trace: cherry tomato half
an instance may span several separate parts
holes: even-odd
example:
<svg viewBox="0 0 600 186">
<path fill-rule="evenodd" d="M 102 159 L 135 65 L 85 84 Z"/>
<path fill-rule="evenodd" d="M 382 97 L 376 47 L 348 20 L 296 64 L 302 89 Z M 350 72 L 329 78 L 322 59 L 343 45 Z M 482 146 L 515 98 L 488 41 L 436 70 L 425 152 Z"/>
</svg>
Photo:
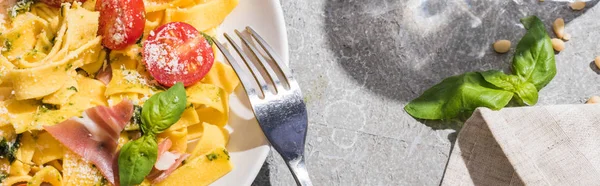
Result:
<svg viewBox="0 0 600 186">
<path fill-rule="evenodd" d="M 143 34 L 145 23 L 145 12 L 143 0 L 97 0 L 95 7 L 100 13 L 99 22 L 98 34 L 103 36 L 102 43 L 107 48 L 115 50 L 123 49 L 130 45 L 135 43 Z"/>
<path fill-rule="evenodd" d="M 192 85 L 202 79 L 208 72 L 211 68 L 214 62 L 214 56 L 212 48 L 205 37 L 191 25 L 181 22 L 172 22 L 161 26 L 150 32 L 148 37 L 143 46 L 143 60 L 150 75 L 154 77 L 159 84 L 169 87 L 173 86 L 177 82 L 183 82 L 184 86 Z"/>
</svg>

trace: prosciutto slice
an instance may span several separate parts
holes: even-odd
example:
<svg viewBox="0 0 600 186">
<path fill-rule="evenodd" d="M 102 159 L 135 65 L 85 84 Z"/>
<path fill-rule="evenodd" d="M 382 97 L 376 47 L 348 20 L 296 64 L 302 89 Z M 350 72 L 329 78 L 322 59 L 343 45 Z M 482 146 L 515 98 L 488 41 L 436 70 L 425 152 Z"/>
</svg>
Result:
<svg viewBox="0 0 600 186">
<path fill-rule="evenodd" d="M 109 64 L 103 66 L 99 71 L 96 76 L 96 79 L 100 80 L 102 82 L 106 85 L 108 85 L 112 78 L 112 69 L 110 63 L 107 63 Z"/>
<path fill-rule="evenodd" d="M 179 167 L 185 159 L 186 159 L 191 155 L 186 153 L 182 154 L 175 152 L 169 152 L 168 149 L 172 146 L 172 142 L 167 138 L 167 139 L 161 142 L 158 149 L 159 154 L 156 162 L 154 167 L 150 173 L 147 177 L 151 182 L 153 184 L 159 183 L 163 180 Z M 166 169 L 160 170 L 158 169 L 162 167 L 167 167 Z M 176 159 L 173 161 L 171 160 Z"/>
<path fill-rule="evenodd" d="M 84 159 L 93 163 L 100 171 L 108 181 L 115 185 L 117 176 L 114 172 L 118 172 L 115 165 L 117 155 L 116 150 L 117 148 L 119 135 L 129 121 L 133 114 L 133 105 L 129 100 L 125 100 L 120 103 L 112 107 L 99 106 L 87 109 L 82 115 L 82 117 L 74 117 L 53 126 L 44 126 L 45 130 L 69 149 L 79 155 Z"/>
</svg>

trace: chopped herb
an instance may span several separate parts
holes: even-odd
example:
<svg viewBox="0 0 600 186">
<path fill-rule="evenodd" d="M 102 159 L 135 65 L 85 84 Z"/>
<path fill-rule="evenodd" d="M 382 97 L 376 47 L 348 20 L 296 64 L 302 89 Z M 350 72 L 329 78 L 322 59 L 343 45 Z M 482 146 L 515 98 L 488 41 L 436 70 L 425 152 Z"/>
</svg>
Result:
<svg viewBox="0 0 600 186">
<path fill-rule="evenodd" d="M 212 45 L 214 44 L 214 39 L 209 35 L 203 32 L 200 32 L 203 36 L 208 42 L 211 46 Z"/>
<path fill-rule="evenodd" d="M 22 135 L 23 134 L 19 134 L 14 142 L 10 142 L 5 139 L 2 139 L 0 142 L 0 158 L 8 158 L 9 162 L 11 163 L 15 161 L 16 159 L 15 154 L 17 150 L 20 146 L 20 139 Z"/>
<path fill-rule="evenodd" d="M 214 153 L 209 153 L 211 154 L 207 154 L 206 156 L 209 161 L 212 161 L 217 159 L 218 157 L 218 155 Z"/>
<path fill-rule="evenodd" d="M 3 51 L 7 51 L 7 52 L 11 50 L 12 48 L 12 42 L 9 40 L 5 40 L 4 42 Z"/>
<path fill-rule="evenodd" d="M 142 47 L 143 43 L 142 45 L 143 33 L 138 40 L 137 39 L 136 44 L 140 47 Z"/>
<path fill-rule="evenodd" d="M 40 107 L 39 105 L 39 113 L 43 113 L 49 110 L 57 110 L 58 108 L 58 106 L 56 105 L 43 103 Z"/>
<path fill-rule="evenodd" d="M 227 160 L 231 159 L 230 158 L 230 156 L 227 150 L 225 149 L 223 149 L 223 152 L 226 156 L 227 154 Z"/>
<path fill-rule="evenodd" d="M 101 180 L 100 179 L 100 184 L 98 185 L 103 186 L 109 185 L 108 184 L 108 180 L 104 177 L 103 176 Z"/>
<path fill-rule="evenodd" d="M 10 17 L 14 18 L 18 15 L 25 12 L 29 12 L 31 8 L 31 5 L 35 2 L 32 0 L 19 0 L 14 6 L 8 9 L 8 14 L 9 12 Z"/>
<path fill-rule="evenodd" d="M 68 103 L 68 105 L 73 106 L 75 104 L 73 103 Z"/>
<path fill-rule="evenodd" d="M 0 172 L 0 182 L 1 184 L 4 180 L 5 179 L 9 176 L 4 172 Z"/>
<path fill-rule="evenodd" d="M 134 105 L 133 115 L 132 116 L 130 120 L 130 123 L 125 127 L 126 131 L 128 129 L 139 129 L 139 127 L 142 123 L 141 119 L 141 115 L 142 107 L 138 105 Z"/>
<path fill-rule="evenodd" d="M 72 87 L 68 87 L 67 90 L 75 90 L 73 91 L 78 92 L 77 88 L 74 86 L 70 86 Z"/>
<path fill-rule="evenodd" d="M 65 68 L 65 71 L 68 71 L 73 65 L 70 63 L 69 62 Z"/>
</svg>

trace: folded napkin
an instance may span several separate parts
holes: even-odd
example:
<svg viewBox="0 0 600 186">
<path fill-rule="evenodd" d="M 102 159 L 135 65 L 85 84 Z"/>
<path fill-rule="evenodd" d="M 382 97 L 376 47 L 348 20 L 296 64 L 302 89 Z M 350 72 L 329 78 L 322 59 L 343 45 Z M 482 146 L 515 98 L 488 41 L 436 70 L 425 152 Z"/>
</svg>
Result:
<svg viewBox="0 0 600 186">
<path fill-rule="evenodd" d="M 600 105 L 585 105 L 562 105 L 535 107 L 507 108 L 496 112 L 486 108 L 477 109 L 461 130 L 454 146 L 441 185 L 577 185 L 600 185 Z"/>
</svg>

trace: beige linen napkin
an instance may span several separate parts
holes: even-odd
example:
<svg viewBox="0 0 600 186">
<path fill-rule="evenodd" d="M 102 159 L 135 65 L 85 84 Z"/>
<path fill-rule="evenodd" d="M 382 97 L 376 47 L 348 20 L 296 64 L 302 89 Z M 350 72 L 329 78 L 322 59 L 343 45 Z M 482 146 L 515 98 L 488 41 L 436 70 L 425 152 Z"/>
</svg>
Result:
<svg viewBox="0 0 600 186">
<path fill-rule="evenodd" d="M 561 185 L 600 185 L 600 105 L 585 105 L 562 105 L 535 107 L 507 108 L 496 112 L 486 108 L 479 108 L 465 124 L 459 134 L 451 155 L 441 185 Z"/>
</svg>

